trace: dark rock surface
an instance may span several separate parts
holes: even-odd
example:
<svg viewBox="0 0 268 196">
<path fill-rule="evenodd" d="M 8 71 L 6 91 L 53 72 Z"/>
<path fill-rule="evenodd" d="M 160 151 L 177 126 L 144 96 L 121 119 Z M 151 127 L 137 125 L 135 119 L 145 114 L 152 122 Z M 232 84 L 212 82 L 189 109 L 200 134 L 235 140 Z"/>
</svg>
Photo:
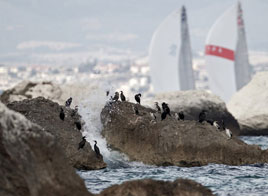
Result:
<svg viewBox="0 0 268 196">
<path fill-rule="evenodd" d="M 207 119 L 221 122 L 223 119 L 226 127 L 232 131 L 234 135 L 240 135 L 240 129 L 239 125 L 237 121 L 233 116 L 227 109 L 226 105 L 223 100 L 222 100 L 216 95 L 199 90 L 190 90 L 188 91 L 181 91 L 173 92 L 158 94 L 153 98 L 145 101 L 145 105 L 149 105 L 154 108 L 154 103 L 155 101 L 159 102 L 160 107 L 162 102 L 165 102 L 169 104 L 171 111 L 178 112 L 183 111 L 185 115 L 185 119 L 190 120 L 198 120 L 199 114 L 202 110 L 207 110 Z"/>
<path fill-rule="evenodd" d="M 97 158 L 95 153 L 92 149 L 90 144 L 88 141 L 82 149 L 78 150 L 79 143 L 82 139 L 82 135 L 80 131 L 76 128 L 75 122 L 80 121 L 80 116 L 77 114 L 73 116 L 71 114 L 75 111 L 71 109 L 64 107 L 65 117 L 63 122 L 59 117 L 60 110 L 61 106 L 58 104 L 42 97 L 32 99 L 26 99 L 22 101 L 9 103 L 7 107 L 22 114 L 29 120 L 39 125 L 43 128 L 50 133 L 55 136 L 59 144 L 63 150 L 65 155 L 69 162 L 69 164 L 78 169 L 90 170 L 97 169 L 101 169 L 106 167 L 106 165 L 103 161 L 102 157 Z"/>
<path fill-rule="evenodd" d="M 138 180 L 126 182 L 120 185 L 114 185 L 106 189 L 99 194 L 99 196 L 211 196 L 213 195 L 211 191 L 200 184 L 190 180 L 180 179 L 173 182 L 169 182 L 159 181 L 148 179 L 144 179 L 146 180 Z"/>
<path fill-rule="evenodd" d="M 30 122 L 22 115 L 9 110 L 0 102 L 0 184 L 0 195 L 7 196 L 71 196 L 75 195 L 84 196 L 88 196 L 92 195 L 87 190 L 82 179 L 77 175 L 72 167 L 65 162 L 67 162 L 57 141 L 54 136 L 47 132 L 42 130 L 39 126 Z"/>
<path fill-rule="evenodd" d="M 137 161 L 141 161 L 147 164 L 160 165 L 196 166 L 205 165 L 209 163 L 213 163 L 233 165 L 260 163 L 268 163 L 268 151 L 263 151 L 256 145 L 248 145 L 235 137 L 229 140 L 224 131 L 220 131 L 206 122 L 200 123 L 196 121 L 189 120 L 179 121 L 172 117 L 168 116 L 165 120 L 161 121 L 160 114 L 156 113 L 157 118 L 155 123 L 150 115 L 152 109 L 146 108 L 140 105 L 136 105 L 139 111 L 139 115 L 135 115 L 133 111 L 134 103 L 124 102 L 115 102 L 117 103 L 107 104 L 101 113 L 101 118 L 103 125 L 103 129 L 102 133 L 106 139 L 111 148 L 118 150 L 128 155 L 131 160 Z"/>
</svg>

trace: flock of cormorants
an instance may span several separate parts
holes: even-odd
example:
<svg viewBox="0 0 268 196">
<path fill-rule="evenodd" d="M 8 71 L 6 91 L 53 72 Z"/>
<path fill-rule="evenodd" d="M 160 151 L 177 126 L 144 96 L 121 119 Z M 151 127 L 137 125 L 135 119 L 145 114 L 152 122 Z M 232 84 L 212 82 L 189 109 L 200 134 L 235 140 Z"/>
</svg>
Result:
<svg viewBox="0 0 268 196">
<path fill-rule="evenodd" d="M 83 140 L 79 142 L 78 146 L 78 150 L 82 149 L 85 146 L 86 142 L 86 136 L 83 136 L 82 139 Z M 95 144 L 94 145 L 94 150 L 98 159 L 99 157 L 100 159 L 101 155 L 100 151 L 97 145 L 97 141 L 95 140 L 94 139 Z M 60 111 L 60 112 L 59 116 L 62 121 L 64 121 L 65 117 L 64 109 L 61 106 Z M 80 121 L 75 121 L 74 123 L 76 127 L 79 131 L 82 129 L 82 126 Z M 72 97 L 70 97 L 65 103 L 65 105 L 66 107 L 70 107 L 72 102 Z M 72 111 L 71 116 L 74 117 L 78 112 L 78 106 L 75 106 L 75 109 Z M 122 100 L 122 97 L 121 98 Z"/>
<path fill-rule="evenodd" d="M 229 139 L 233 138 L 232 137 L 232 132 L 227 128 L 226 128 L 223 120 L 221 121 L 221 125 L 216 121 L 211 120 L 207 119 L 206 114 L 209 111 L 203 110 L 202 110 L 199 115 L 198 122 L 201 123 L 206 122 L 217 128 L 217 129 L 221 131 L 225 131 L 225 132 Z M 155 102 L 156 111 L 159 113 L 161 113 L 161 121 L 163 121 L 167 116 L 168 115 L 171 117 L 170 109 L 167 103 L 163 102 L 162 105 L 162 112 L 160 106 L 159 107 L 158 102 Z M 183 111 L 178 112 L 180 113 L 175 113 L 174 117 L 178 120 L 184 120 L 185 117 Z M 115 102 L 119 100 L 119 93 L 115 91 L 115 95 L 110 97 L 110 101 Z M 139 104 L 141 103 L 141 94 L 139 93 L 134 96 L 135 99 L 138 105 Z M 126 101 L 126 98 L 122 91 L 120 91 L 120 98 L 122 102 Z M 136 115 L 139 115 L 139 111 L 137 107 L 135 106 L 133 106 L 133 110 Z M 152 120 L 156 121 L 156 116 L 154 113 L 150 113 Z M 106 96 L 110 95 L 109 94 L 109 91 L 106 91 Z"/>
<path fill-rule="evenodd" d="M 207 110 L 202 110 L 199 115 L 198 123 L 202 123 L 205 121 L 213 126 L 214 126 L 219 130 L 224 130 L 229 139 L 233 138 L 232 137 L 232 132 L 228 129 L 226 128 L 223 120 L 222 120 L 221 125 L 221 127 L 217 121 L 208 120 L 206 117 Z M 159 107 L 158 102 L 155 102 L 156 111 L 161 114 L 161 121 L 163 121 L 167 116 L 168 114 L 171 118 L 171 112 L 169 107 L 167 103 L 163 102 L 162 105 L 162 112 L 160 106 Z M 115 102 L 117 102 L 120 98 L 122 102 L 126 102 L 126 98 L 123 92 L 124 91 L 120 91 L 120 96 L 118 92 L 115 92 L 115 95 L 110 97 L 110 101 Z M 175 113 L 174 117 L 178 120 L 184 120 L 185 117 L 183 111 L 178 112 L 180 113 Z M 94 139 L 95 144 L 94 145 L 94 150 L 98 159 L 99 158 L 101 157 L 101 154 L 99 149 L 97 145 L 97 141 L 95 140 Z M 83 136 L 81 141 L 78 146 L 78 150 L 82 149 L 85 146 L 86 142 L 86 136 Z M 60 108 L 60 112 L 59 117 L 63 122 L 65 118 L 65 114 L 63 108 Z M 141 94 L 139 93 L 134 96 L 135 100 L 136 100 L 137 104 L 141 104 Z M 70 97 L 65 103 L 65 107 L 70 107 L 72 102 L 72 97 Z M 77 120 L 75 123 L 77 129 L 80 130 L 82 129 L 81 123 Z M 78 111 L 78 106 L 75 106 L 75 108 L 71 115 L 73 118 Z M 139 115 L 139 111 L 137 107 L 133 105 L 133 108 L 134 114 Z M 156 121 L 156 117 L 155 113 L 150 113 L 152 120 Z M 106 96 L 109 96 L 109 91 L 106 91 Z"/>
</svg>

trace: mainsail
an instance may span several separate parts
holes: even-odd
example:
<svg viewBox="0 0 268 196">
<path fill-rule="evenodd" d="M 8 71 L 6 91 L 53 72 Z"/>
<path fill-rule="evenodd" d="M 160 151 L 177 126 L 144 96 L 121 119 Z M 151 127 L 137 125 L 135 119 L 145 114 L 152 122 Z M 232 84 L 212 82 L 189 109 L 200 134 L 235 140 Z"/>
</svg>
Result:
<svg viewBox="0 0 268 196">
<path fill-rule="evenodd" d="M 218 19 L 209 32 L 206 42 L 205 53 L 206 66 L 209 77 L 209 82 L 210 90 L 214 93 L 218 95 L 226 101 L 228 101 L 234 93 L 250 81 L 250 68 L 248 60 L 247 46 L 243 20 L 242 15 L 242 11 L 240 3 L 236 4 L 229 9 Z"/>
<path fill-rule="evenodd" d="M 173 12 L 162 22 L 153 35 L 149 50 L 149 61 L 151 78 L 153 86 L 155 92 L 160 92 L 182 90 L 187 90 L 195 88 L 193 71 L 192 68 L 192 58 L 188 28 L 186 11 L 184 5 L 181 9 Z"/>
</svg>

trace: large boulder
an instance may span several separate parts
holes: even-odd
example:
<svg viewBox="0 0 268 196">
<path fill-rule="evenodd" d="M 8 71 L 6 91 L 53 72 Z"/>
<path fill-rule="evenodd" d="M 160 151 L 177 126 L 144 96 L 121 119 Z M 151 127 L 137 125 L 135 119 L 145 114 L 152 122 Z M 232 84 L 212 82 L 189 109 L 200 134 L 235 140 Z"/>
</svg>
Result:
<svg viewBox="0 0 268 196">
<path fill-rule="evenodd" d="M 74 196 L 72 195 L 88 196 L 92 195 L 87 190 L 82 179 L 76 174 L 74 169 L 66 163 L 66 160 L 62 153 L 62 151 L 54 137 L 49 133 L 44 131 L 37 125 L 30 122 L 23 116 L 8 109 L 0 102 L 0 177 L 0 195 L 7 196 L 48 196 Z"/>
<path fill-rule="evenodd" d="M 267 111 L 268 105 L 268 72 L 258 72 L 253 78 L 250 82 L 236 93 L 234 95 L 229 102 L 227 106 L 231 113 L 238 119 L 241 129 L 241 135 L 268 135 L 268 109 Z"/>
<path fill-rule="evenodd" d="M 39 82 L 23 81 L 11 89 L 9 89 L 3 92 L 0 97 L 0 101 L 5 104 L 16 101 L 22 101 L 20 100 L 35 98 L 41 96 L 54 101 L 59 101 L 63 102 L 61 98 L 63 93 L 62 90 L 59 85 L 57 85 L 51 82 Z"/>
<path fill-rule="evenodd" d="M 42 97 L 32 99 L 26 99 L 22 101 L 14 102 L 8 104 L 7 107 L 22 114 L 29 120 L 39 125 L 43 128 L 50 133 L 55 136 L 59 144 L 63 150 L 65 155 L 69 162 L 69 164 L 78 169 L 90 170 L 97 169 L 101 169 L 106 167 L 106 165 L 101 157 L 97 157 L 91 146 L 88 141 L 82 149 L 78 150 L 78 145 L 81 140 L 82 136 L 81 132 L 76 128 L 75 122 L 79 122 L 83 125 L 80 116 L 76 112 L 73 116 L 74 110 L 60 105 L 56 103 Z M 65 116 L 64 122 L 59 118 L 60 108 L 64 108 Z"/>
<path fill-rule="evenodd" d="M 189 120 L 179 121 L 172 117 L 168 116 L 165 120 L 161 121 L 160 114 L 156 113 L 157 117 L 156 122 L 153 121 L 150 114 L 153 110 L 142 106 L 127 102 L 115 102 L 105 106 L 101 113 L 101 120 L 103 125 L 103 129 L 102 133 L 106 139 L 111 148 L 118 150 L 128 155 L 131 161 L 141 161 L 147 164 L 160 165 L 195 166 L 205 165 L 211 163 L 234 165 L 260 163 L 268 162 L 268 151 L 263 151 L 256 145 L 248 145 L 235 137 L 229 140 L 224 131 L 220 131 L 215 127 L 205 122 L 201 123 L 194 120 Z M 140 115 L 136 115 L 133 111 L 134 104 L 138 109 Z"/>
<path fill-rule="evenodd" d="M 202 110 L 207 110 L 207 119 L 221 122 L 221 120 L 224 120 L 225 126 L 231 130 L 234 135 L 239 135 L 240 131 L 238 122 L 227 109 L 225 102 L 215 95 L 202 90 L 191 90 L 187 91 L 180 91 L 164 93 L 156 94 L 153 98 L 142 101 L 142 105 L 147 105 L 154 108 L 154 103 L 158 101 L 160 108 L 163 101 L 169 104 L 171 111 L 178 112 L 183 111 L 185 115 L 185 119 L 192 120 L 198 120 L 199 114 Z"/>
<path fill-rule="evenodd" d="M 211 196 L 213 195 L 211 191 L 200 184 L 193 181 L 192 180 L 180 179 L 173 182 L 169 182 L 159 181 L 148 179 L 144 179 L 146 180 L 138 180 L 126 182 L 120 185 L 114 185 L 106 189 L 99 194 L 99 196 L 135 196 Z"/>
</svg>

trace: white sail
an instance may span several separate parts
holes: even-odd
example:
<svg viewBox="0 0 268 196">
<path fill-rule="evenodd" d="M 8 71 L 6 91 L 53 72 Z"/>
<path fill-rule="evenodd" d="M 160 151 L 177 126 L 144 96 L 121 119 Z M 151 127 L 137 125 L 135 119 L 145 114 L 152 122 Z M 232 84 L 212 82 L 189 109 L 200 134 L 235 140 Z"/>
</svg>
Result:
<svg viewBox="0 0 268 196">
<path fill-rule="evenodd" d="M 175 11 L 172 13 L 162 22 L 153 35 L 149 50 L 149 58 L 150 72 L 153 86 L 155 92 L 160 92 L 180 90 L 186 90 L 194 88 L 194 82 L 192 66 L 192 59 L 191 52 L 189 35 L 188 30 L 187 20 L 185 8 L 183 7 L 181 10 Z"/>
<path fill-rule="evenodd" d="M 205 50 L 205 54 L 206 66 L 209 77 L 209 86 L 211 91 L 226 101 L 228 101 L 234 93 L 249 81 L 249 67 L 248 58 L 245 35 L 244 26 L 239 25 L 242 19 L 242 11 L 239 2 L 238 5 L 234 5 L 223 14 L 216 22 L 211 28 L 207 37 Z"/>
</svg>

